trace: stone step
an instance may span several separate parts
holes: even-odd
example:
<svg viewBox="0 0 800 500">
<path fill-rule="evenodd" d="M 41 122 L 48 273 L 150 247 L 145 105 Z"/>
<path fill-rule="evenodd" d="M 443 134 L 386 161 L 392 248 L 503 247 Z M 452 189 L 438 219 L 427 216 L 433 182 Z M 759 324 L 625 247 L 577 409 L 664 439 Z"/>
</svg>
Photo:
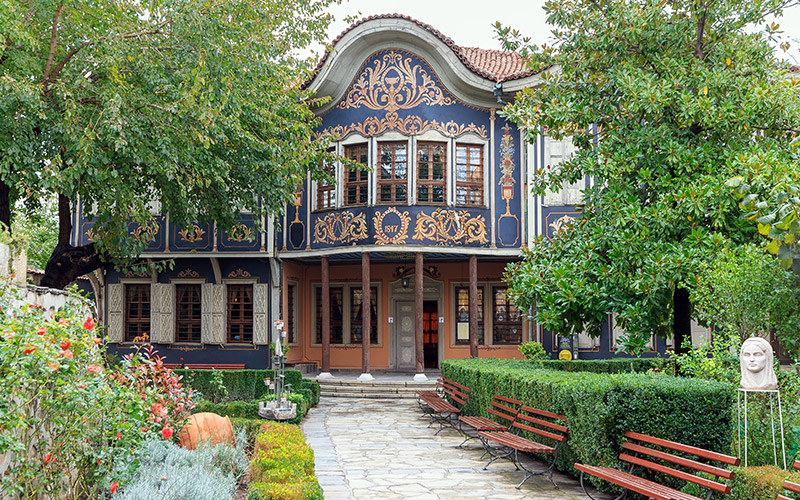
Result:
<svg viewBox="0 0 800 500">
<path fill-rule="evenodd" d="M 324 380 L 317 380 L 321 387 L 336 387 L 340 386 L 353 387 L 389 387 L 421 389 L 427 389 L 436 385 L 435 381 L 422 382 L 412 381 L 402 382 L 404 381 L 364 381 L 350 380 L 322 379 Z"/>
<path fill-rule="evenodd" d="M 328 387 L 321 387 L 321 392 L 327 392 L 331 393 L 340 392 L 375 393 L 386 394 L 410 393 L 413 394 L 420 390 L 427 390 L 427 388 L 418 389 L 420 388 L 398 387 L 368 387 L 346 386 L 332 386 Z"/>
<path fill-rule="evenodd" d="M 381 393 L 359 392 L 353 392 L 337 391 L 333 392 L 325 391 L 321 391 L 320 396 L 324 398 L 327 397 L 334 398 L 357 398 L 380 399 L 392 400 L 401 399 L 407 399 L 411 400 L 417 398 L 413 392 L 399 393 Z"/>
</svg>

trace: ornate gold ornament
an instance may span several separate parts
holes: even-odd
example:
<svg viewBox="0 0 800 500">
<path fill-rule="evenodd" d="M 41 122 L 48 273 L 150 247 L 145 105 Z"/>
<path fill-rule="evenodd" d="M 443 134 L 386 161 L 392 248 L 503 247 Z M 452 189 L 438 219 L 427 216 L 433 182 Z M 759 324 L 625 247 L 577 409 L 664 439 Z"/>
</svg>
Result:
<svg viewBox="0 0 800 500">
<path fill-rule="evenodd" d="M 193 243 L 200 241 L 205 237 L 206 231 L 198 226 L 197 224 L 192 224 L 192 225 L 178 232 L 182 241 Z"/>
<path fill-rule="evenodd" d="M 339 212 L 337 213 L 329 213 L 322 218 L 318 218 L 315 222 L 314 233 L 314 243 L 329 243 L 348 242 L 362 240 L 367 238 L 367 224 L 363 213 L 356 215 L 350 212 Z"/>
<path fill-rule="evenodd" d="M 154 240 L 159 231 L 160 227 L 159 222 L 153 222 L 151 226 L 151 224 L 140 225 L 130 233 L 136 240 L 143 239 L 146 241 L 150 241 Z"/>
<path fill-rule="evenodd" d="M 373 60 L 370 67 L 366 67 L 353 83 L 349 91 L 336 107 L 340 109 L 360 108 L 364 106 L 370 109 L 393 112 L 399 109 L 410 109 L 421 104 L 447 106 L 456 102 L 453 98 L 446 95 L 439 83 L 420 65 L 414 63 L 412 58 L 395 51 L 390 51 Z"/>
<path fill-rule="evenodd" d="M 429 215 L 421 211 L 417 216 L 413 238 L 417 240 L 429 239 L 441 243 L 451 242 L 456 243 L 487 243 L 485 219 L 480 215 L 474 217 L 466 210 L 459 211 L 439 208 Z"/>
<path fill-rule="evenodd" d="M 575 220 L 574 218 L 568 215 L 565 215 L 548 225 L 553 229 L 554 234 L 565 231 L 571 227 Z"/>
<path fill-rule="evenodd" d="M 236 270 L 229 273 L 228 278 L 250 278 L 253 276 L 248 272 L 240 268 Z"/>
<path fill-rule="evenodd" d="M 411 219 L 408 211 L 399 212 L 395 207 L 389 207 L 385 212 L 376 212 L 373 218 L 373 222 L 375 230 L 375 244 L 405 244 L 406 240 L 408 236 L 407 232 Z M 391 213 L 395 214 L 400 220 L 400 225 L 384 227 L 383 223 L 384 217 Z M 386 233 L 388 231 L 396 234 L 390 237 Z"/>
<path fill-rule="evenodd" d="M 242 242 L 251 238 L 253 233 L 253 229 L 249 227 L 242 223 L 236 223 L 231 229 L 226 232 L 228 240 L 238 242 Z"/>
<path fill-rule="evenodd" d="M 401 119 L 396 112 L 387 112 L 386 116 L 382 118 L 371 116 L 360 122 L 355 122 L 345 126 L 339 125 L 323 130 L 318 136 L 329 136 L 334 140 L 341 140 L 352 133 L 359 133 L 365 136 L 375 136 L 389 130 L 396 130 L 407 135 L 419 134 L 428 130 L 436 130 L 449 137 L 456 137 L 468 133 L 474 133 L 484 139 L 489 136 L 485 125 L 478 126 L 473 123 L 466 125 L 457 123 L 451 120 L 445 123 L 434 120 L 423 120 L 420 116 L 410 115 Z"/>
<path fill-rule="evenodd" d="M 499 182 L 502 189 L 502 196 L 506 202 L 506 211 L 502 216 L 510 216 L 510 201 L 514 195 L 514 187 L 515 181 L 513 178 L 513 174 L 515 167 L 513 156 L 515 150 L 513 138 L 510 133 L 510 129 L 507 124 L 503 129 L 503 135 L 500 141 L 499 149 L 500 155 L 500 167 L 503 174 Z"/>
<path fill-rule="evenodd" d="M 199 273 L 198 272 L 191 269 L 187 269 L 185 270 L 180 272 L 177 276 L 179 278 L 199 278 L 201 277 Z"/>
</svg>

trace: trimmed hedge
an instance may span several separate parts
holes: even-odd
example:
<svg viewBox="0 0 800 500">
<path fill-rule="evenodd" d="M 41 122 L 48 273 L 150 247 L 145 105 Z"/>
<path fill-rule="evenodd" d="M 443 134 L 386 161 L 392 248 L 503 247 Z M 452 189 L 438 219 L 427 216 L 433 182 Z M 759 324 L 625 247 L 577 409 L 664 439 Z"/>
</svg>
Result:
<svg viewBox="0 0 800 500">
<path fill-rule="evenodd" d="M 261 418 L 258 414 L 258 402 L 253 402 L 249 403 L 241 401 L 237 401 L 224 403 L 214 403 L 207 401 L 200 401 L 193 410 L 193 413 L 210 412 L 223 416 L 227 416 L 232 418 L 251 419 L 257 419 Z"/>
<path fill-rule="evenodd" d="M 535 360 L 525 361 L 530 367 L 572 372 L 613 373 L 642 373 L 650 371 L 661 371 L 674 374 L 675 363 L 672 359 L 658 358 L 631 358 L 627 359 L 615 358 L 616 359 L 596 360 Z"/>
<path fill-rule="evenodd" d="M 301 384 L 301 389 L 305 389 L 310 391 L 312 396 L 311 401 L 311 406 L 314 407 L 318 405 L 320 400 L 320 392 L 321 390 L 320 385 L 317 381 L 303 378 Z"/>
<path fill-rule="evenodd" d="M 200 392 L 204 399 L 215 401 L 253 401 L 261 398 L 272 391 L 264 383 L 265 378 L 275 379 L 275 372 L 271 370 L 255 370 L 251 369 L 235 370 L 210 370 L 174 369 L 174 373 L 182 377 L 182 383 Z M 291 384 L 293 391 L 302 387 L 302 374 L 299 370 L 287 369 L 285 373 L 285 383 Z M 219 386 L 211 379 L 216 376 L 220 378 L 225 391 L 221 391 Z"/>
<path fill-rule="evenodd" d="M 323 500 L 323 493 L 314 474 L 314 452 L 305 442 L 302 432 L 296 426 L 269 422 L 262 425 L 261 432 L 256 439 L 255 450 L 250 471 L 250 484 L 248 488 L 247 500 Z"/>
<path fill-rule="evenodd" d="M 766 466 L 732 468 L 736 475 L 731 484 L 731 491 L 730 496 L 715 492 L 712 496 L 712 500 L 775 500 L 778 493 L 794 499 L 800 498 L 800 494 L 787 492 L 781 487 L 785 479 L 800 484 L 800 472 L 793 472 L 785 471 L 773 465 Z M 695 485 L 687 485 L 682 491 L 696 496 L 705 497 L 705 489 Z"/>
<path fill-rule="evenodd" d="M 528 405 L 563 414 L 568 417 L 569 439 L 559 451 L 557 466 L 559 470 L 578 476 L 574 463 L 622 467 L 618 458 L 623 433 L 629 430 L 684 443 L 723 453 L 731 453 L 733 411 L 735 387 L 729 384 L 702 380 L 678 378 L 659 374 L 603 374 L 583 372 L 567 372 L 532 368 L 528 361 L 487 359 L 455 359 L 442 361 L 442 375 L 472 388 L 464 414 L 489 416 L 486 410 L 493 395 L 498 394 L 519 399 Z M 600 488 L 607 489 L 608 483 L 600 482 Z"/>
</svg>

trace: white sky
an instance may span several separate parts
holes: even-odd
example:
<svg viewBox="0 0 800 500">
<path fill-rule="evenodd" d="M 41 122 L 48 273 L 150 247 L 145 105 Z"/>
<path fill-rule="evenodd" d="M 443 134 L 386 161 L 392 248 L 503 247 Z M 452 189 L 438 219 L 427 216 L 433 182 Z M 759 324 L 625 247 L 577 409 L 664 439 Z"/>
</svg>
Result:
<svg viewBox="0 0 800 500">
<path fill-rule="evenodd" d="M 500 42 L 495 37 L 493 26 L 496 21 L 517 29 L 537 43 L 549 42 L 550 28 L 546 23 L 543 10 L 544 0 L 392 0 L 344 0 L 342 4 L 332 6 L 331 11 L 337 19 L 328 30 L 330 41 L 350 25 L 343 20 L 348 16 L 355 16 L 359 19 L 370 15 L 394 13 L 406 15 L 430 25 L 452 39 L 457 45 L 487 49 L 502 49 Z M 788 54 L 781 56 L 795 64 L 800 64 L 800 7 L 796 6 L 789 9 L 779 21 L 792 46 Z"/>
</svg>

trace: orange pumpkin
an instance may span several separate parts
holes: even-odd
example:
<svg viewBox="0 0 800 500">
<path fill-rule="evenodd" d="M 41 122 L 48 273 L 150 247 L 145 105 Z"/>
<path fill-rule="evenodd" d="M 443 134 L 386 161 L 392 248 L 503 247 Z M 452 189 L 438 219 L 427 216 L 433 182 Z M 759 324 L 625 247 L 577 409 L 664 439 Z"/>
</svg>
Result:
<svg viewBox="0 0 800 500">
<path fill-rule="evenodd" d="M 187 420 L 186 424 L 178 435 L 179 445 L 190 450 L 194 450 L 202 442 L 208 441 L 213 444 L 217 444 L 223 442 L 235 444 L 233 431 L 231 423 L 227 416 L 223 417 L 214 413 L 203 412 L 191 415 Z"/>
</svg>

